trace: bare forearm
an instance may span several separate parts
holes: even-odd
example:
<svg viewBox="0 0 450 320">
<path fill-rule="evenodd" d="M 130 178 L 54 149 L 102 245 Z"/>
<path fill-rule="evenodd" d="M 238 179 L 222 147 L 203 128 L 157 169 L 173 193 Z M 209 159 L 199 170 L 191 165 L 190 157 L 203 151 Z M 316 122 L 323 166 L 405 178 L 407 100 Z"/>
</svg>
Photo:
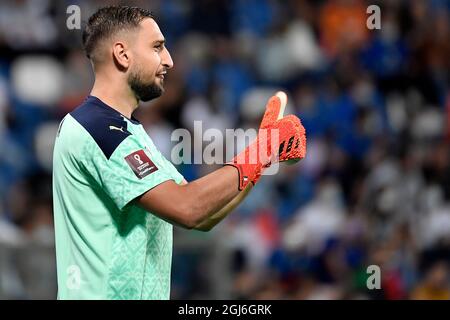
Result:
<svg viewBox="0 0 450 320">
<path fill-rule="evenodd" d="M 229 166 L 225 166 L 205 176 L 183 186 L 186 190 L 186 196 L 190 198 L 191 214 L 194 215 L 195 225 L 204 221 L 217 212 L 237 196 L 239 192 L 238 187 L 238 171 L 233 167 Z"/>
<path fill-rule="evenodd" d="M 239 193 L 238 186 L 238 172 L 235 167 L 225 166 L 205 176 L 194 181 L 180 186 L 171 180 L 161 184 L 146 193 L 137 199 L 137 203 L 147 211 L 154 213 L 164 219 L 187 228 L 194 228 L 219 210 L 232 200 Z"/>
<path fill-rule="evenodd" d="M 254 184 L 248 184 L 245 189 L 238 193 L 238 195 L 225 205 L 216 212 L 203 221 L 199 224 L 194 227 L 196 229 L 202 231 L 208 231 L 212 229 L 216 225 L 226 217 L 244 200 L 251 190 Z"/>
</svg>

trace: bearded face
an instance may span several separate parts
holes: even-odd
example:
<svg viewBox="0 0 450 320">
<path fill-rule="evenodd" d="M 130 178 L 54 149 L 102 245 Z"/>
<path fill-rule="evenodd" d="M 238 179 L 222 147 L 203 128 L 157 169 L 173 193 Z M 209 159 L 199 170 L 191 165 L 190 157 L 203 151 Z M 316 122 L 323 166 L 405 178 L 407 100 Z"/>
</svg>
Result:
<svg viewBox="0 0 450 320">
<path fill-rule="evenodd" d="M 164 90 L 162 80 L 158 78 L 152 77 L 146 77 L 145 74 L 141 68 L 137 68 L 131 72 L 128 78 L 128 84 L 135 95 L 140 101 L 146 102 L 159 97 L 163 94 Z M 147 80 L 149 78 L 152 80 Z"/>
</svg>

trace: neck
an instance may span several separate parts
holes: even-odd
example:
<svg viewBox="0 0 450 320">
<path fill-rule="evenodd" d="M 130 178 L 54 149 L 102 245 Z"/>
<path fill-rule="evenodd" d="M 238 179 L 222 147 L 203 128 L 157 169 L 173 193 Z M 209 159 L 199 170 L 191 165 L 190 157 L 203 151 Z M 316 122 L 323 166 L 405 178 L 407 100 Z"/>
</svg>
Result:
<svg viewBox="0 0 450 320">
<path fill-rule="evenodd" d="M 134 95 L 128 87 L 123 85 L 123 82 L 118 81 L 114 81 L 111 77 L 105 78 L 101 75 L 96 74 L 95 82 L 91 91 L 90 95 L 94 96 L 98 98 L 108 105 L 130 119 L 133 112 L 138 106 L 139 101 Z"/>
</svg>

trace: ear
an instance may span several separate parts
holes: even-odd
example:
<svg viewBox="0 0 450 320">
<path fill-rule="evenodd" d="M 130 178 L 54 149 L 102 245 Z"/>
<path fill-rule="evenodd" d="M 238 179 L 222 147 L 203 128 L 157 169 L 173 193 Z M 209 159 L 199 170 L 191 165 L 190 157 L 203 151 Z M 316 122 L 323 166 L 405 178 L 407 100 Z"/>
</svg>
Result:
<svg viewBox="0 0 450 320">
<path fill-rule="evenodd" d="M 114 43 L 113 48 L 113 58 L 117 66 L 121 69 L 128 69 L 128 68 L 130 64 L 130 56 L 131 54 L 126 45 L 124 42 L 119 42 L 119 41 Z"/>
</svg>

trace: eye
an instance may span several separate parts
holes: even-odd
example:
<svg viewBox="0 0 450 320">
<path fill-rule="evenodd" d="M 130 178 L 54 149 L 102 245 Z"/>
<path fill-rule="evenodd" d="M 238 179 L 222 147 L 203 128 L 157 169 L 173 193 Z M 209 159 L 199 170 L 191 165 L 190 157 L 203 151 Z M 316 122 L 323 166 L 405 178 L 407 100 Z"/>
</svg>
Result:
<svg viewBox="0 0 450 320">
<path fill-rule="evenodd" d="M 158 52 L 159 52 L 163 50 L 164 46 L 164 45 L 160 43 L 156 45 L 155 44 L 154 49 Z"/>
</svg>

